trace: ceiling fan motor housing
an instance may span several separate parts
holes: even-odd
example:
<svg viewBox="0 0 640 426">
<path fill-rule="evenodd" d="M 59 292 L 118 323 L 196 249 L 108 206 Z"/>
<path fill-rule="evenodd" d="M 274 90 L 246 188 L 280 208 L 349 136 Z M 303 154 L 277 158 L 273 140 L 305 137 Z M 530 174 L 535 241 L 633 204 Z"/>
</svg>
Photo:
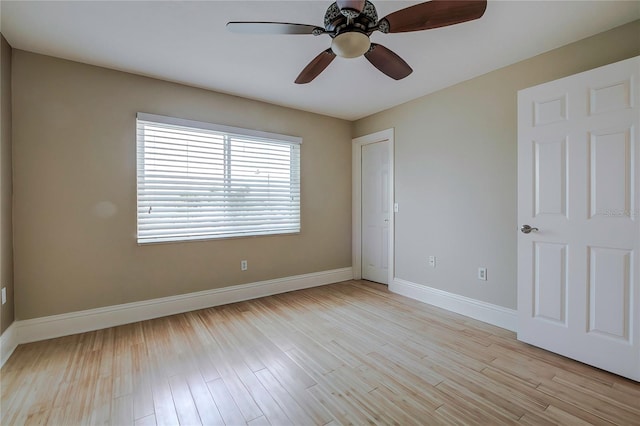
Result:
<svg viewBox="0 0 640 426">
<path fill-rule="evenodd" d="M 325 30 L 329 33 L 331 37 L 336 37 L 341 34 L 346 32 L 357 31 L 369 36 L 374 30 L 378 20 L 378 16 L 375 7 L 370 1 L 366 0 L 361 11 L 347 7 L 340 9 L 337 2 L 332 3 L 327 10 L 324 19 L 324 24 Z M 348 2 L 340 2 L 343 3 L 350 3 Z"/>
<path fill-rule="evenodd" d="M 351 19 L 355 19 L 362 11 L 365 5 L 366 0 L 336 0 L 336 3 L 340 10 L 342 14 L 346 17 Z"/>
</svg>

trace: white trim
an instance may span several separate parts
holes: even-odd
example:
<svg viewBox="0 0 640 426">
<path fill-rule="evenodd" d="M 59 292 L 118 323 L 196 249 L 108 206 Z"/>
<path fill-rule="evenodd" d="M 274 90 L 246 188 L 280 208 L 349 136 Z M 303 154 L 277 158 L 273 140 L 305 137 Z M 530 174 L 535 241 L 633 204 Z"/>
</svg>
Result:
<svg viewBox="0 0 640 426">
<path fill-rule="evenodd" d="M 242 136 L 247 136 L 268 139 L 272 142 L 283 141 L 296 144 L 302 144 L 302 137 L 286 135 L 249 129 L 240 128 L 229 126 L 172 117 L 139 112 L 136 115 L 137 120 L 146 121 L 171 125 L 188 127 L 214 131 L 214 132 L 227 133 Z"/>
<path fill-rule="evenodd" d="M 16 338 L 14 338 L 16 344 L 20 344 L 101 329 L 190 311 L 242 301 L 349 280 L 353 278 L 352 267 L 344 268 L 301 275 L 227 287 L 155 299 L 38 318 L 14 322 Z M 4 340 L 6 332 L 1 336 Z"/>
<path fill-rule="evenodd" d="M 388 289 L 393 292 L 426 303 L 487 323 L 516 332 L 517 330 L 517 311 L 515 310 L 462 296 L 437 289 L 396 278 L 395 278 Z"/>
<path fill-rule="evenodd" d="M 0 335 L 0 367 L 2 367 L 12 354 L 18 346 L 18 342 L 16 332 L 16 320 Z"/>
<path fill-rule="evenodd" d="M 362 254 L 361 241 L 362 237 L 361 228 L 362 210 L 361 177 L 362 146 L 365 145 L 385 141 L 389 141 L 389 149 L 390 171 L 389 175 L 390 201 L 389 211 L 394 212 L 393 206 L 395 202 L 394 171 L 394 155 L 395 151 L 394 146 L 394 129 L 392 128 L 356 138 L 352 140 L 352 264 L 354 279 L 362 279 Z M 395 213 L 390 214 L 389 233 L 388 262 L 389 267 L 388 276 L 388 283 L 391 284 L 394 278 L 395 254 L 394 256 L 395 244 L 395 239 L 394 235 L 395 225 Z"/>
</svg>

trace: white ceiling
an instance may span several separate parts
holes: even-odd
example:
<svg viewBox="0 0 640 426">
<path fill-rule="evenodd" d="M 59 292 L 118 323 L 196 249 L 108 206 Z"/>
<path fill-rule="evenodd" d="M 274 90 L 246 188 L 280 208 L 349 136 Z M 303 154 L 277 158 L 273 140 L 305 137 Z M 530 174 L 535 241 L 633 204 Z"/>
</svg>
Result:
<svg viewBox="0 0 640 426">
<path fill-rule="evenodd" d="M 262 36 L 233 34 L 224 29 L 228 21 L 281 21 L 322 26 L 324 14 L 331 1 L 207 1 L 195 2 L 173 1 L 13 1 L 1 0 L 1 30 L 11 45 L 15 48 L 153 77 L 350 120 L 354 120 L 505 66 L 640 18 L 640 1 L 489 1 L 485 15 L 479 20 L 444 28 L 412 33 L 394 34 L 373 33 L 372 40 L 393 50 L 412 66 L 414 72 L 404 80 L 394 81 L 378 71 L 362 57 L 354 59 L 337 58 L 317 79 L 305 86 L 292 83 L 307 63 L 330 44 L 329 36 L 291 35 Z M 373 0 L 380 17 L 418 2 Z"/>
</svg>

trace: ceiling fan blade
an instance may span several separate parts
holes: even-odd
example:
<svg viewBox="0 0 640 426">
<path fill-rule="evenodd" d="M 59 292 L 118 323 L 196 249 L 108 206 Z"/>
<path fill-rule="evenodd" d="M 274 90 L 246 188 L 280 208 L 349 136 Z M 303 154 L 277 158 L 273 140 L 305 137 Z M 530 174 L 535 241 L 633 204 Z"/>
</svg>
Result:
<svg viewBox="0 0 640 426">
<path fill-rule="evenodd" d="M 388 15 L 379 22 L 383 23 L 385 19 L 388 24 L 388 31 L 384 31 L 384 25 L 380 30 L 384 32 L 394 33 L 416 31 L 424 30 L 452 25 L 477 19 L 483 15 L 487 6 L 487 0 L 433 0 L 428 2 L 423 3 L 399 10 Z"/>
<path fill-rule="evenodd" d="M 324 33 L 325 29 L 312 25 L 290 23 L 269 22 L 228 22 L 226 26 L 228 30 L 235 33 L 252 34 L 285 34 L 314 34 L 314 32 Z"/>
<path fill-rule="evenodd" d="M 413 70 L 405 61 L 396 54 L 384 46 L 378 44 L 372 43 L 372 49 L 367 52 L 364 55 L 367 60 L 379 70 L 388 76 L 396 80 L 399 80 L 404 78 L 411 74 Z"/>
<path fill-rule="evenodd" d="M 318 56 L 317 56 L 304 68 L 295 81 L 296 84 L 305 84 L 310 82 L 316 78 L 335 58 L 336 56 L 330 48 L 320 53 Z"/>
</svg>

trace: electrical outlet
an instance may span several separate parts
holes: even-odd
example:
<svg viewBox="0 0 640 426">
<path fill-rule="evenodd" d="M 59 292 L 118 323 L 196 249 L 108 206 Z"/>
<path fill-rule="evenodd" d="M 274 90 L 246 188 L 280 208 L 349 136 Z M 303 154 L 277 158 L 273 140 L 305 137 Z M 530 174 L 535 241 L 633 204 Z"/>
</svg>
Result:
<svg viewBox="0 0 640 426">
<path fill-rule="evenodd" d="M 6 287 L 3 287 L 1 290 L 1 304 L 5 304 L 7 300 L 6 289 Z"/>
<path fill-rule="evenodd" d="M 434 256 L 429 256 L 429 265 L 433 268 L 437 267 L 436 266 L 436 257 Z"/>
<path fill-rule="evenodd" d="M 487 268 L 485 267 L 479 267 L 478 270 L 478 279 L 480 280 L 487 281 Z"/>
<path fill-rule="evenodd" d="M 242 271 L 246 271 L 248 268 L 248 264 L 247 260 L 242 260 L 241 263 L 241 269 Z"/>
</svg>

